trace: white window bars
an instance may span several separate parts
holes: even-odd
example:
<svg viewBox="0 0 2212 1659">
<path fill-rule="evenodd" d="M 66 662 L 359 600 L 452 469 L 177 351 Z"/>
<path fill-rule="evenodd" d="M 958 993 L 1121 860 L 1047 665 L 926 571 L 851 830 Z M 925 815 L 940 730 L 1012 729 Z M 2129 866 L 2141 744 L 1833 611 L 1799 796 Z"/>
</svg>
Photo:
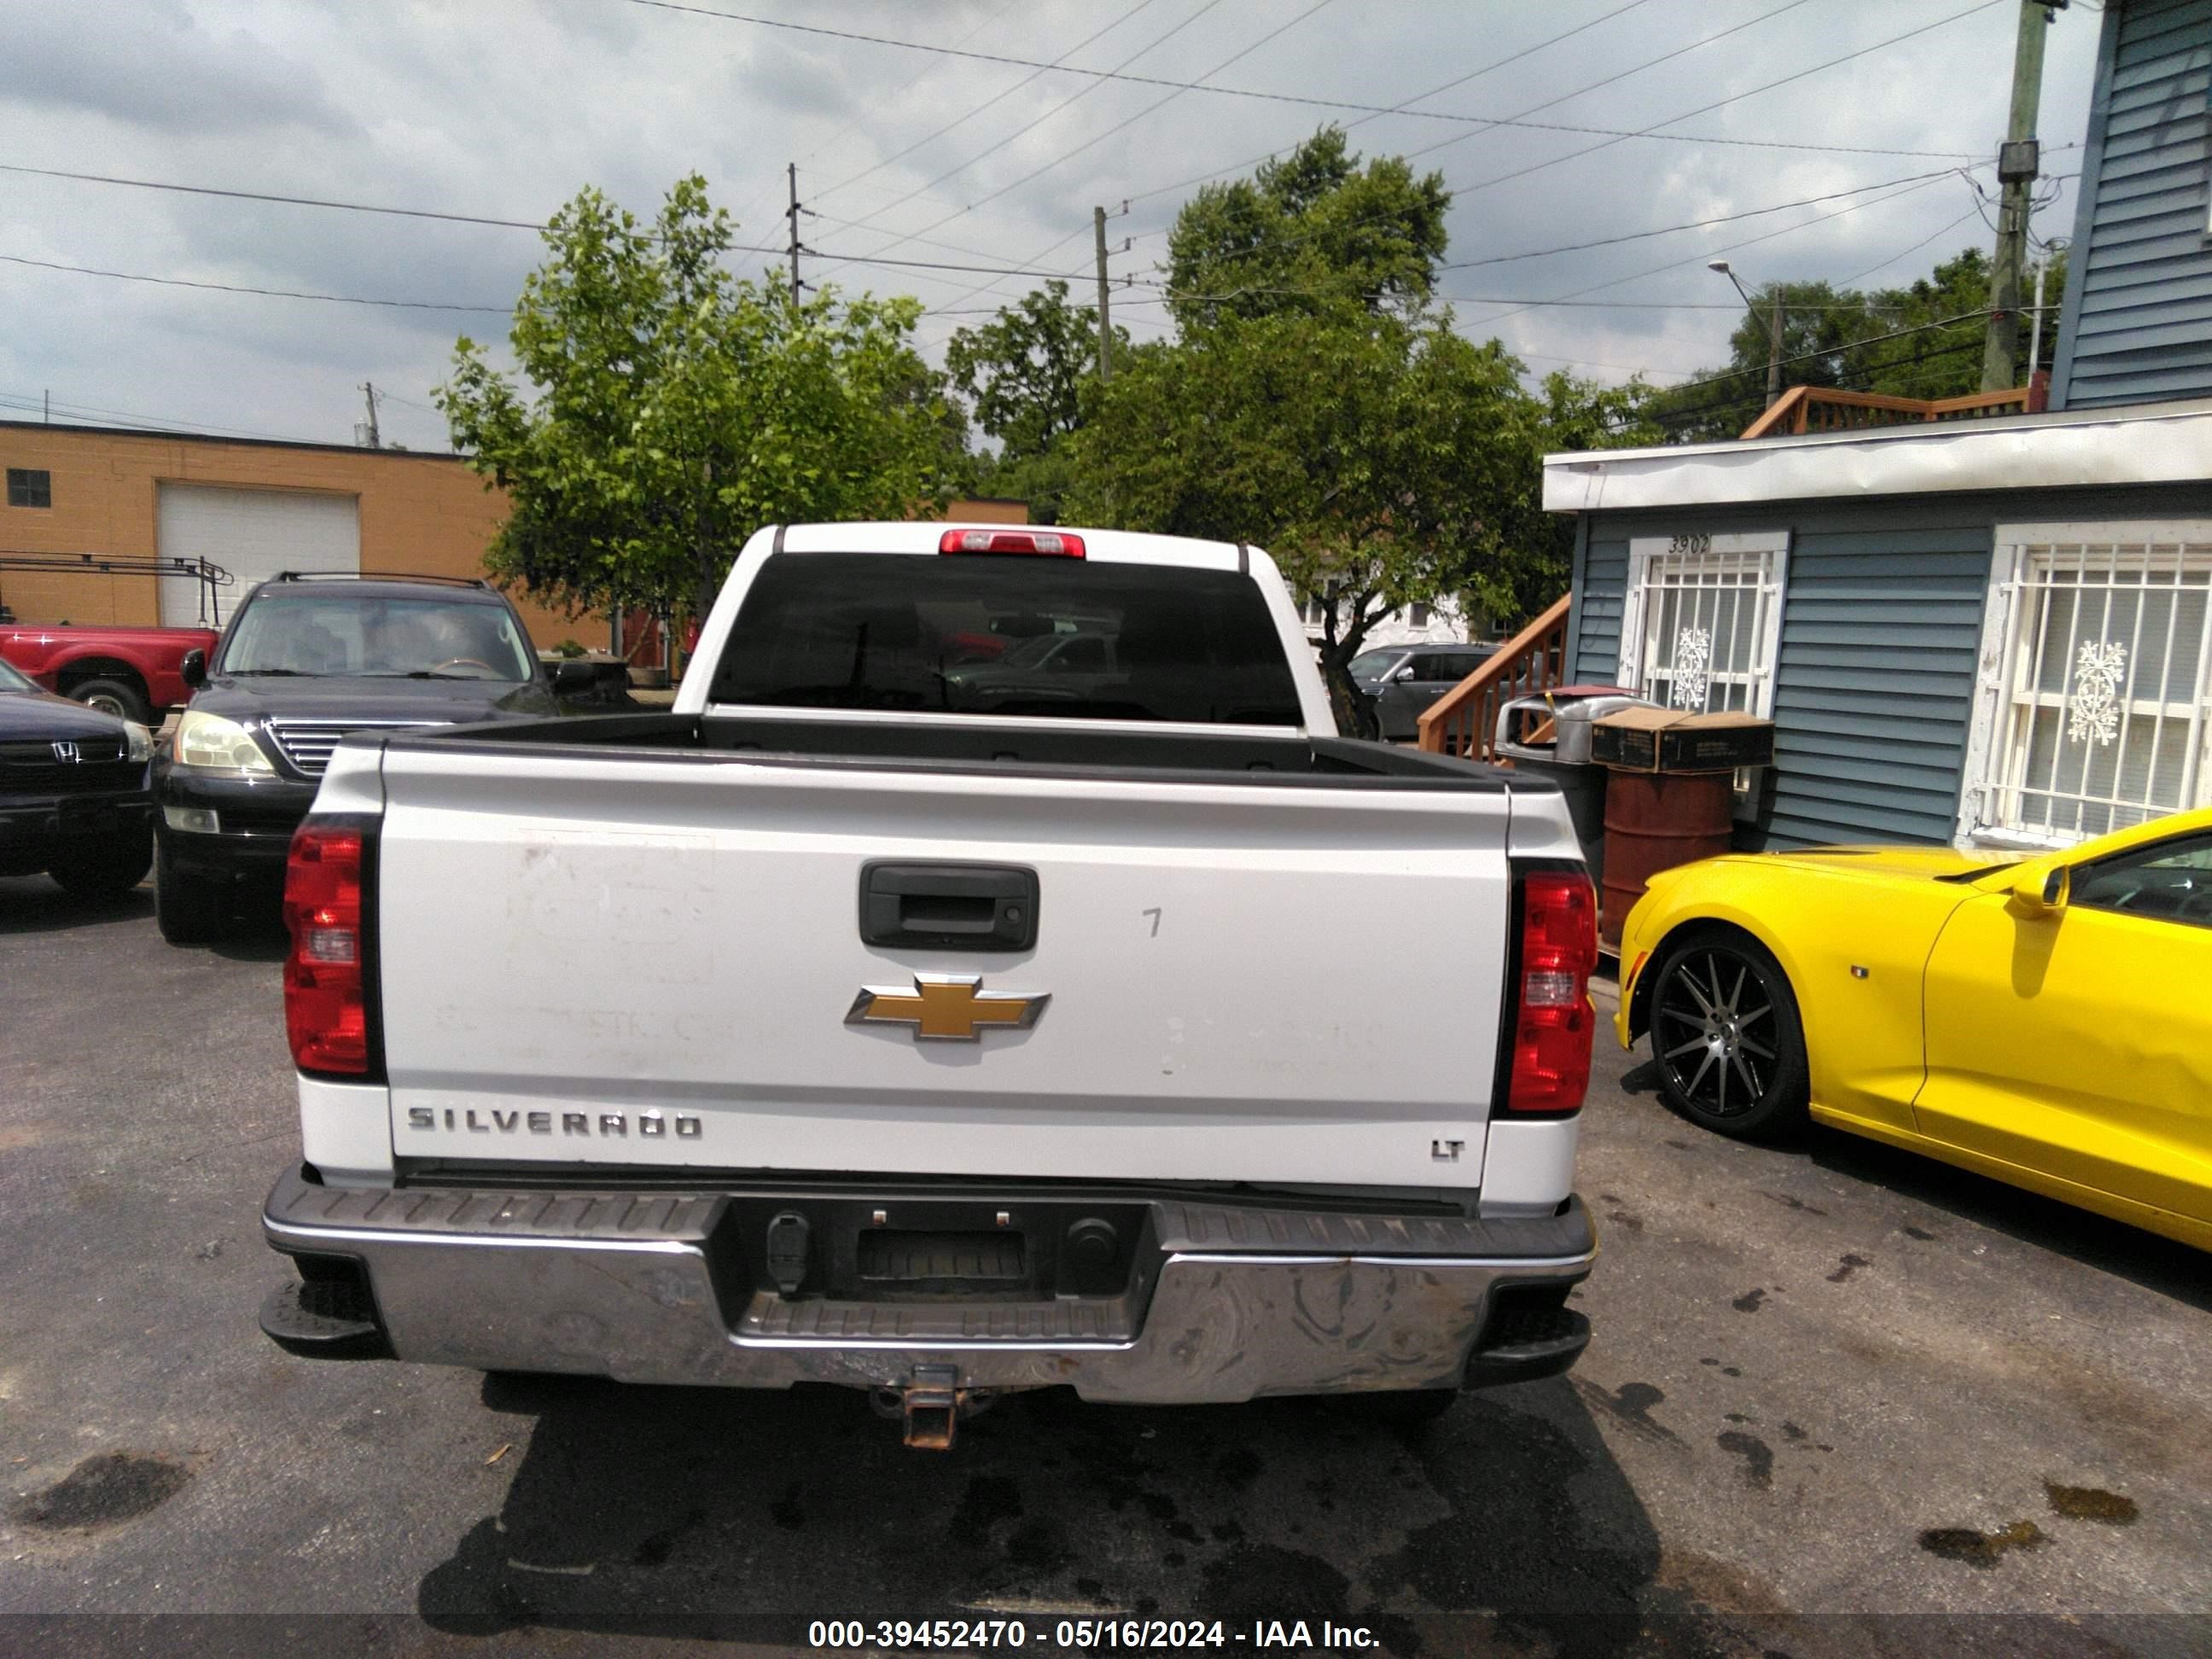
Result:
<svg viewBox="0 0 2212 1659">
<path fill-rule="evenodd" d="M 2212 524 L 2000 526 L 1960 821 L 1962 836 L 2063 846 L 2212 800 Z"/>
<path fill-rule="evenodd" d="M 1787 536 L 1780 532 L 1639 538 L 1632 542 L 1629 580 L 1622 613 L 1620 683 L 1664 705 L 1701 712 L 1736 711 L 1769 717 L 1772 713 L 1777 656 L 1787 557 Z"/>
</svg>

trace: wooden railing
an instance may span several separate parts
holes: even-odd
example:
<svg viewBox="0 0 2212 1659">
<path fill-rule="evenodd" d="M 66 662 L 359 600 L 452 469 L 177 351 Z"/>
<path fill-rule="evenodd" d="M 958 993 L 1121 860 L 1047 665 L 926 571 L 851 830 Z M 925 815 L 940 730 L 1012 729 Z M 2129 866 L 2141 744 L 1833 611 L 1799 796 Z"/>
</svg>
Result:
<svg viewBox="0 0 2212 1659">
<path fill-rule="evenodd" d="M 1937 399 L 1920 399 L 1808 386 L 1793 386 L 1741 434 L 1746 440 L 1780 434 L 1848 430 L 1907 423 L 1970 420 L 2016 413 L 2040 413 L 2047 407 L 2048 376 L 2040 370 L 2028 386 Z"/>
<path fill-rule="evenodd" d="M 1504 702 L 1566 683 L 1565 644 L 1571 594 L 1559 599 L 1419 717 L 1419 746 L 1421 750 L 1493 760 L 1498 712 Z"/>
</svg>

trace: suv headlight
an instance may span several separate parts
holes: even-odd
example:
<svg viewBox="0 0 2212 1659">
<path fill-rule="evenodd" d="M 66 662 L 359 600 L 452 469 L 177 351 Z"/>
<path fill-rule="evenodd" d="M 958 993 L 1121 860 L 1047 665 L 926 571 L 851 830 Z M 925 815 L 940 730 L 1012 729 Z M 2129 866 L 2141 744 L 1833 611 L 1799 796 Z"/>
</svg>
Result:
<svg viewBox="0 0 2212 1659">
<path fill-rule="evenodd" d="M 213 714 L 189 710 L 182 716 L 175 733 L 173 753 L 176 765 L 228 773 L 233 775 L 273 775 L 273 768 L 249 731 L 240 724 Z"/>
<path fill-rule="evenodd" d="M 127 757 L 131 763 L 143 763 L 150 757 L 153 740 L 151 732 L 146 726 L 137 722 L 125 720 L 128 746 Z"/>
</svg>

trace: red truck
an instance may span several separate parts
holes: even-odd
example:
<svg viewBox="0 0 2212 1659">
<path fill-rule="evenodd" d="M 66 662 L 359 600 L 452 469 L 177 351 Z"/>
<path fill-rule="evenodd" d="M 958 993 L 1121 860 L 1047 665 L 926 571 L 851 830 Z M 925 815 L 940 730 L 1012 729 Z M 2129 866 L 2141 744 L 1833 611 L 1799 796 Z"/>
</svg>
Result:
<svg viewBox="0 0 2212 1659">
<path fill-rule="evenodd" d="M 179 673 L 183 659 L 195 649 L 211 655 L 220 635 L 214 629 L 10 623 L 0 624 L 0 657 L 44 688 L 150 727 L 160 725 L 162 710 L 187 702 L 192 692 Z"/>
</svg>

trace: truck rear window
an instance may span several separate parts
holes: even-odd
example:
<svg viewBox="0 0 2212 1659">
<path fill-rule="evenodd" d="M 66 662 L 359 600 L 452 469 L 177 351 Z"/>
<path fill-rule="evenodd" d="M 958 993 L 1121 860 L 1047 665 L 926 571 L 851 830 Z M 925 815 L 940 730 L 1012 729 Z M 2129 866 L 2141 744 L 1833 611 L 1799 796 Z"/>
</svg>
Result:
<svg viewBox="0 0 2212 1659">
<path fill-rule="evenodd" d="M 770 557 L 746 594 L 711 686 L 713 703 L 1028 716 L 1298 726 L 1302 714 L 1279 635 L 1255 583 L 1234 573 L 1034 556 L 807 553 Z"/>
</svg>

